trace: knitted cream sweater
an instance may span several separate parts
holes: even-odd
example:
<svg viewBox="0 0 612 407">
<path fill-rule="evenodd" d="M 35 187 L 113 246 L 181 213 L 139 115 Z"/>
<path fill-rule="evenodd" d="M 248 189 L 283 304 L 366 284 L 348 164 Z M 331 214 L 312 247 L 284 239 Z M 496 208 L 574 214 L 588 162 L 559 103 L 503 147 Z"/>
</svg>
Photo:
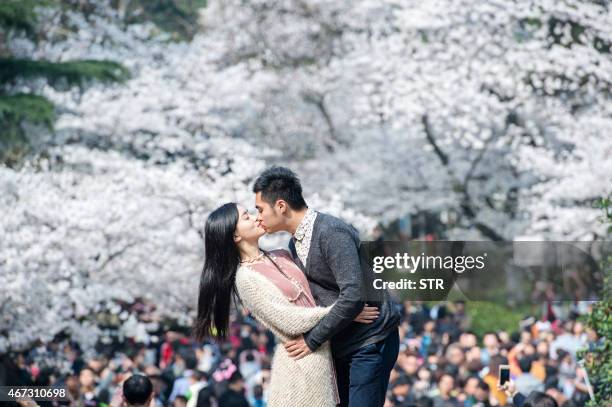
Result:
<svg viewBox="0 0 612 407">
<path fill-rule="evenodd" d="M 243 304 L 257 320 L 273 332 L 280 342 L 276 347 L 272 362 L 270 386 L 268 392 L 268 407 L 297 407 L 308 406 L 319 407 L 336 406 L 335 391 L 335 376 L 329 343 L 327 342 L 314 352 L 298 360 L 292 359 L 281 344 L 310 330 L 328 313 L 332 306 L 326 307 L 302 307 L 291 303 L 275 285 L 264 276 L 247 266 L 240 266 L 236 275 L 236 285 L 238 293 Z"/>
</svg>

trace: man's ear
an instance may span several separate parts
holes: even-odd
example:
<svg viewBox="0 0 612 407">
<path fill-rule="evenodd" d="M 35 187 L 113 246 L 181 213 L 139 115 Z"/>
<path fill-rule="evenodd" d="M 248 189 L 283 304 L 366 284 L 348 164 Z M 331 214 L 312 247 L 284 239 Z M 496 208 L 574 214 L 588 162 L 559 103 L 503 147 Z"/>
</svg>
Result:
<svg viewBox="0 0 612 407">
<path fill-rule="evenodd" d="M 284 215 L 287 211 L 288 210 L 288 206 L 286 202 L 284 200 L 280 199 L 276 201 L 276 204 L 280 213 Z"/>
</svg>

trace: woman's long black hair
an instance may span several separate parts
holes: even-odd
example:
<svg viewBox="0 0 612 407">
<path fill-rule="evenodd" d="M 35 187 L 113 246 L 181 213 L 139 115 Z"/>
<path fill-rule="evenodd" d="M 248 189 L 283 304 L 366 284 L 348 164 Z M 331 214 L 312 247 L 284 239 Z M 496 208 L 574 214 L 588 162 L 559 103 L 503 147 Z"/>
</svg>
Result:
<svg viewBox="0 0 612 407">
<path fill-rule="evenodd" d="M 197 317 L 193 329 L 193 335 L 198 342 L 207 337 L 217 337 L 222 340 L 227 338 L 229 327 L 229 320 L 232 294 L 237 295 L 235 284 L 236 273 L 240 262 L 240 254 L 234 239 L 235 230 L 239 218 L 238 209 L 236 203 L 226 203 L 211 213 L 208 218 L 205 225 L 205 261 L 200 280 Z"/>
</svg>

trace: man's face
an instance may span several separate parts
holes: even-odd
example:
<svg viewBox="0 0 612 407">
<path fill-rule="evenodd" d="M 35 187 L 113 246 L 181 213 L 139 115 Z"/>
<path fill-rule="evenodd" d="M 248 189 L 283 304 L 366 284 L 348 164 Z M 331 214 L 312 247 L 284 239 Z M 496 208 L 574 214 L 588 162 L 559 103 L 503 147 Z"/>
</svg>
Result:
<svg viewBox="0 0 612 407">
<path fill-rule="evenodd" d="M 541 355 L 547 357 L 548 357 L 549 353 L 549 347 L 547 342 L 543 341 L 542 341 L 538 343 L 537 348 L 537 352 Z"/>
<path fill-rule="evenodd" d="M 480 387 L 477 387 L 477 388 L 474 395 L 477 400 L 483 402 L 488 400 L 489 399 L 489 395 L 488 391 Z"/>
<path fill-rule="evenodd" d="M 447 355 L 450 362 L 451 363 L 457 366 L 458 366 L 463 362 L 464 358 L 463 352 L 460 348 L 456 347 L 454 347 L 448 351 L 448 355 Z"/>
<path fill-rule="evenodd" d="M 467 395 L 473 395 L 475 394 L 478 387 L 478 379 L 474 377 L 470 377 L 467 381 L 464 387 L 464 390 Z"/>
<path fill-rule="evenodd" d="M 80 371 L 79 380 L 82 386 L 87 386 L 85 387 L 93 386 L 95 382 L 95 377 L 93 372 L 89 369 L 84 369 Z"/>
<path fill-rule="evenodd" d="M 440 380 L 439 384 L 439 388 L 442 393 L 446 394 L 452 390 L 454 386 L 454 380 L 452 376 L 448 375 L 444 375 Z"/>
<path fill-rule="evenodd" d="M 261 192 L 256 193 L 255 205 L 258 212 L 257 220 L 267 233 L 274 233 L 282 230 L 283 222 L 283 218 L 279 208 L 277 208 L 279 200 L 274 206 L 262 199 Z"/>
<path fill-rule="evenodd" d="M 486 334 L 483 340 L 485 347 L 489 348 L 493 348 L 498 346 L 498 342 L 496 337 L 494 335 L 488 334 Z"/>
</svg>

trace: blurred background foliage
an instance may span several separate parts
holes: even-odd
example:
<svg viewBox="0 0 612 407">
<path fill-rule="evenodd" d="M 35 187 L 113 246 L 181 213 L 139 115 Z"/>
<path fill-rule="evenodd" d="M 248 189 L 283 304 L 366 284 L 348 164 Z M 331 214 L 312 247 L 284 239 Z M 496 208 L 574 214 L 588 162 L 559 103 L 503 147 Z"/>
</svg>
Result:
<svg viewBox="0 0 612 407">
<path fill-rule="evenodd" d="M 30 84 L 42 80 L 52 87 L 59 90 L 67 90 L 75 87 L 82 91 L 91 83 L 122 83 L 130 77 L 129 70 L 118 61 L 106 60 L 78 60 L 60 61 L 38 60 L 14 57 L 9 49 L 8 42 L 13 36 L 24 36 L 36 43 L 45 38 L 46 34 L 43 28 L 39 27 L 38 13 L 45 8 L 51 8 L 60 12 L 78 12 L 87 17 L 96 11 L 96 2 L 92 0 L 7 0 L 0 3 L 0 128 L 0 160 L 9 166 L 17 162 L 28 152 L 27 125 L 42 126 L 53 132 L 53 124 L 56 117 L 55 107 L 52 102 L 31 88 Z M 169 33 L 172 40 L 189 40 L 197 30 L 197 10 L 206 5 L 206 1 L 200 0 L 113 0 L 111 4 L 120 19 L 126 24 L 152 22 L 161 29 Z M 75 29 L 66 25 L 65 30 Z"/>
<path fill-rule="evenodd" d="M 595 393 L 595 400 L 588 403 L 591 407 L 603 405 L 612 406 L 612 349 L 610 345 L 610 338 L 612 334 L 612 300 L 610 296 L 612 289 L 612 255 L 602 259 L 602 268 L 605 274 L 603 299 L 594 304 L 592 312 L 582 318 L 597 334 L 600 339 L 596 347 L 582 351 L 580 357 L 582 357 Z M 609 197 L 601 199 L 598 205 L 603 211 L 602 221 L 609 225 L 607 233 L 612 233 L 612 199 Z"/>
</svg>

